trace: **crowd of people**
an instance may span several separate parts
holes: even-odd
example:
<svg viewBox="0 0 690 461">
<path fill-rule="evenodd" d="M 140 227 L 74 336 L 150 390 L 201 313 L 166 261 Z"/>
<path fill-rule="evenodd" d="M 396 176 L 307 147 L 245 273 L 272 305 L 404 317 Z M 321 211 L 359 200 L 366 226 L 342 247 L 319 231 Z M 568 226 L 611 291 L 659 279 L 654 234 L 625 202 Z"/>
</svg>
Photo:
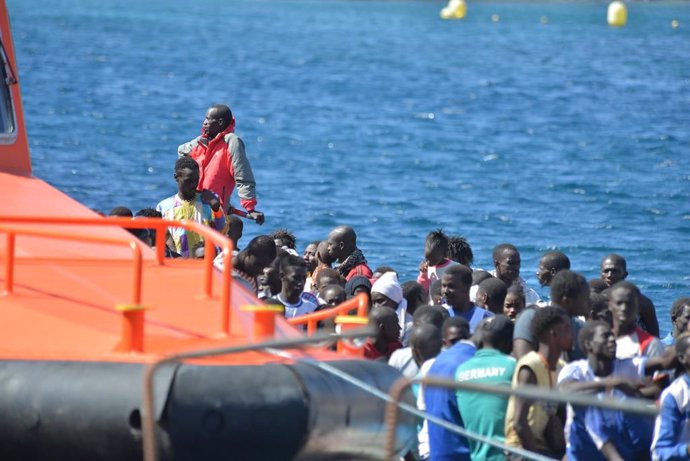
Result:
<svg viewBox="0 0 690 461">
<path fill-rule="evenodd" d="M 173 174 L 179 191 L 151 208 L 138 211 L 136 216 L 194 220 L 224 233 L 234 242 L 233 277 L 267 303 L 282 306 L 287 319 L 332 307 L 364 291 L 370 301 L 369 322 L 378 332 L 363 345 L 366 359 L 383 360 L 409 378 L 432 376 L 485 385 L 526 386 L 624 399 L 635 397 L 659 402 L 660 412 L 656 420 L 619 411 L 559 404 L 472 391 L 457 391 L 423 385 L 417 392 L 417 406 L 430 415 L 512 447 L 521 448 L 557 459 L 580 460 L 690 460 L 690 337 L 687 333 L 690 316 L 690 298 L 680 298 L 671 305 L 672 331 L 661 340 L 654 303 L 629 281 L 625 257 L 613 253 L 602 257 L 600 277 L 589 281 L 571 269 L 568 256 L 557 250 L 542 255 L 537 271 L 538 281 L 551 295 L 545 300 L 521 278 L 521 254 L 514 244 L 499 244 L 493 249 L 491 270 L 474 268 L 472 248 L 464 238 L 433 230 L 426 238 L 417 279 L 400 282 L 395 268 L 382 266 L 372 269 L 357 242 L 357 234 L 351 226 L 337 226 L 322 240 L 309 242 L 299 255 L 296 237 L 284 228 L 242 243 L 243 224 L 228 204 L 236 185 L 247 217 L 263 224 L 263 214 L 257 211 L 253 177 L 241 139 L 234 135 L 234 117 L 227 106 L 212 106 L 206 114 L 201 136 L 181 146 Z M 448 430 L 430 419 L 419 426 L 418 443 L 407 455 L 407 459 L 451 461 L 522 459 L 514 454 Z M 175 228 L 166 237 L 166 254 L 171 257 L 203 257 L 205 248 L 199 234 Z M 157 240 L 150 230 L 131 230 L 150 246 Z M 134 216 L 129 209 L 117 206 L 110 215 Z M 324 321 L 322 328 L 333 327 Z"/>
</svg>

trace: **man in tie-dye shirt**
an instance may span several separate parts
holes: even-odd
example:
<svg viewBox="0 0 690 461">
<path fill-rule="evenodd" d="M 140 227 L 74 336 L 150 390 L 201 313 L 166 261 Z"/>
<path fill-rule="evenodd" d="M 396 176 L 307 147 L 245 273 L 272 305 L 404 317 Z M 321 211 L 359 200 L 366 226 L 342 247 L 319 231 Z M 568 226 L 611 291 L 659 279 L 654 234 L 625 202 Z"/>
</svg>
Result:
<svg viewBox="0 0 690 461">
<path fill-rule="evenodd" d="M 178 185 L 178 192 L 174 195 L 161 201 L 156 207 L 157 211 L 161 212 L 164 219 L 178 221 L 184 220 L 195 221 L 209 226 L 220 232 L 224 230 L 226 223 L 226 218 L 220 206 L 220 200 L 214 193 L 208 190 L 197 191 L 199 180 L 199 167 L 196 161 L 187 156 L 178 159 L 175 165 L 174 177 Z M 170 228 L 169 231 L 172 242 L 173 250 L 185 257 L 190 257 L 192 250 L 204 240 L 200 235 L 182 228 Z"/>
</svg>

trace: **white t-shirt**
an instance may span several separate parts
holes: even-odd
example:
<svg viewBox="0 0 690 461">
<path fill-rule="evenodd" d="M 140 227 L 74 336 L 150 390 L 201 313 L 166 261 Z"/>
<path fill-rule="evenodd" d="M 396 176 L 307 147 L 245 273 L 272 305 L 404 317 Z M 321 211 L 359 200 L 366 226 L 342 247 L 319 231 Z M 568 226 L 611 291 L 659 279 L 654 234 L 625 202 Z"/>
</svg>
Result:
<svg viewBox="0 0 690 461">
<path fill-rule="evenodd" d="M 422 426 L 418 434 L 418 451 L 421 459 L 428 459 L 430 455 L 430 451 L 427 419 L 424 419 Z M 418 375 L 420 377 L 425 377 L 434 363 L 436 358 L 432 358 L 424 362 L 421 366 Z M 424 386 L 420 386 L 417 398 L 417 409 L 424 412 L 426 409 L 424 395 Z"/>
<path fill-rule="evenodd" d="M 558 385 L 564 381 L 587 382 L 594 382 L 602 379 L 594 374 L 587 359 L 582 359 L 568 363 L 563 367 L 558 376 Z M 637 357 L 623 360 L 614 358 L 612 373 L 605 378 L 612 377 L 618 377 L 630 379 L 632 381 L 637 381 L 645 377 L 645 369 L 646 357 Z M 564 433 L 565 433 L 566 442 L 570 444 L 571 428 L 575 414 L 572 405 L 568 404 L 567 409 L 567 416 Z M 601 439 L 598 433 L 587 427 L 587 432 L 599 451 L 606 441 Z M 619 390 L 614 388 L 609 393 L 601 392 L 597 394 L 597 398 L 603 398 L 609 396 L 623 399 L 627 397 L 626 394 Z"/>
<path fill-rule="evenodd" d="M 406 378 L 411 379 L 415 378 L 419 371 L 419 368 L 414 360 L 411 347 L 404 347 L 394 351 L 389 359 L 388 364 L 402 373 Z"/>
<path fill-rule="evenodd" d="M 621 360 L 635 357 L 644 356 L 649 358 L 662 356 L 664 351 L 664 346 L 658 338 L 652 338 L 645 348 L 644 351 L 640 352 L 640 341 L 636 331 L 628 335 L 619 337 L 616 340 L 616 358 Z"/>
<path fill-rule="evenodd" d="M 291 304 L 286 301 L 282 298 L 282 294 L 278 294 L 276 297 L 285 307 L 285 317 L 289 319 L 299 316 L 308 314 L 314 312 L 317 308 L 316 304 L 309 301 L 301 298 L 296 304 Z"/>
</svg>

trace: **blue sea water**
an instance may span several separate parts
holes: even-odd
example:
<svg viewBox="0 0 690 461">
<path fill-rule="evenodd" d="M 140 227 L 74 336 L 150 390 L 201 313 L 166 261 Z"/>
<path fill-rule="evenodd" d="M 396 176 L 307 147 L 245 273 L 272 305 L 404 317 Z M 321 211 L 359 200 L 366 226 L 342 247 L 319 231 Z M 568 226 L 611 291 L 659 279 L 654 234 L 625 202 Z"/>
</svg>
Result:
<svg viewBox="0 0 690 461">
<path fill-rule="evenodd" d="M 469 3 L 466 20 L 441 21 L 439 1 L 173 0 L 9 0 L 35 174 L 91 207 L 106 210 L 121 204 L 137 209 L 152 205 L 175 192 L 172 171 L 178 145 L 197 135 L 207 106 L 224 101 L 232 107 L 257 178 L 260 206 L 268 218 L 263 228 L 248 223 L 244 239 L 285 226 L 297 235 L 299 249 L 340 223 L 354 226 L 371 265 L 393 265 L 405 280 L 415 277 L 426 233 L 437 227 L 466 237 L 473 247 L 477 267 L 490 268 L 492 246 L 511 241 L 521 249 L 523 277 L 536 288 L 535 270 L 541 253 L 556 248 L 569 254 L 574 268 L 590 278 L 597 276 L 599 261 L 610 251 L 626 256 L 631 277 L 656 304 L 663 333 L 670 327 L 669 306 L 676 297 L 690 296 L 690 3 L 630 3 L 628 26 L 618 29 L 606 26 L 606 3 Z"/>
</svg>

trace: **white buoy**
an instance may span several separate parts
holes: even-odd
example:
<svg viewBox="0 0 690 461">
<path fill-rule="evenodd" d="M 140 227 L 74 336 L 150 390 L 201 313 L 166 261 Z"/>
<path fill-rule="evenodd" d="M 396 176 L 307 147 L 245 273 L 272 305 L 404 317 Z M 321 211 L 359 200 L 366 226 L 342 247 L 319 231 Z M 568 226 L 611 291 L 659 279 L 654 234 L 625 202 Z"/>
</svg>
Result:
<svg viewBox="0 0 690 461">
<path fill-rule="evenodd" d="M 671 25 L 673 29 L 677 29 L 679 26 L 680 25 L 678 20 L 675 19 L 671 21 Z"/>
<path fill-rule="evenodd" d="M 607 21 L 610 26 L 615 27 L 621 27 L 627 24 L 627 8 L 623 2 L 618 0 L 615 0 L 609 4 L 607 14 Z"/>
<path fill-rule="evenodd" d="M 500 21 L 500 16 L 497 14 L 493 14 L 491 17 L 492 22 L 496 23 Z"/>
<path fill-rule="evenodd" d="M 440 17 L 443 19 L 463 19 L 466 15 L 466 5 L 465 0 L 449 0 L 447 6 L 443 8 L 440 12 Z"/>
</svg>

